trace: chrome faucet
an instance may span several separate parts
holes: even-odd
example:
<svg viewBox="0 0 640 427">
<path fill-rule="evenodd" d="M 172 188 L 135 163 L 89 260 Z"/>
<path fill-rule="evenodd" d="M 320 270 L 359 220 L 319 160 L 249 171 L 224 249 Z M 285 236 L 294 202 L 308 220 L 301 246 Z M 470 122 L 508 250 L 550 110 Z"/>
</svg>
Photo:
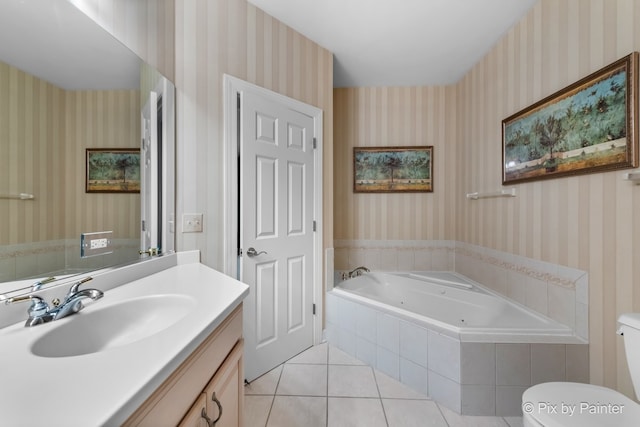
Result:
<svg viewBox="0 0 640 427">
<path fill-rule="evenodd" d="M 357 277 L 361 275 L 364 272 L 370 272 L 370 268 L 369 270 L 368 268 L 363 266 L 360 266 L 356 268 L 348 273 L 348 277 L 351 278 Z"/>
<path fill-rule="evenodd" d="M 10 298 L 5 300 L 5 304 L 9 304 L 18 302 L 31 301 L 31 305 L 27 311 L 29 316 L 25 324 L 28 327 L 37 325 L 60 319 L 78 312 L 84 308 L 82 300 L 88 298 L 95 300 L 99 299 L 103 297 L 103 292 L 97 289 L 87 289 L 79 290 L 79 286 L 91 280 L 91 277 L 87 277 L 73 284 L 65 296 L 64 301 L 60 302 L 57 298 L 53 301 L 54 308 L 50 308 L 48 304 L 40 297 L 36 295 L 29 295 Z"/>
</svg>

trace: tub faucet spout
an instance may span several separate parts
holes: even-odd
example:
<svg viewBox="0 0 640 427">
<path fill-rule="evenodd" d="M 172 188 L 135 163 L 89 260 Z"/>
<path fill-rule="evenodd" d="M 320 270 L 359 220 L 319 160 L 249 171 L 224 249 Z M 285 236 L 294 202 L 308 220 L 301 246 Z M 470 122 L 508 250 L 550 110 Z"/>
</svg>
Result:
<svg viewBox="0 0 640 427">
<path fill-rule="evenodd" d="M 358 267 L 348 273 L 349 278 L 352 278 L 360 276 L 363 272 L 370 272 L 370 269 L 366 268 L 368 267 L 361 266 L 359 267 Z"/>
</svg>

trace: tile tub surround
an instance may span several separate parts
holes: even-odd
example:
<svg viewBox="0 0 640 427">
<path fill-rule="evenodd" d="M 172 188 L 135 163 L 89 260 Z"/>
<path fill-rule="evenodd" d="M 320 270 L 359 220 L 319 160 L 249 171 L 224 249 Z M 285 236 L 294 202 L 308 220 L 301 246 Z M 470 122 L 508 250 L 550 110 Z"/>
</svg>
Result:
<svg viewBox="0 0 640 427">
<path fill-rule="evenodd" d="M 572 328 L 576 336 L 588 341 L 588 272 L 489 249 L 465 243 L 457 242 L 455 252 L 455 270 L 460 273 L 517 302 Z"/>
<path fill-rule="evenodd" d="M 521 395 L 529 386 L 548 381 L 565 381 L 588 382 L 588 344 L 540 344 L 474 343 L 462 342 L 433 330 L 416 325 L 396 316 L 341 297 L 328 292 L 326 330 L 328 342 L 332 345 L 419 392 L 429 396 L 437 402 L 462 415 L 521 416 Z"/>
<path fill-rule="evenodd" d="M 441 240 L 426 241 L 422 240 L 411 241 L 403 240 L 334 240 L 334 263 L 336 271 L 351 270 L 361 265 L 365 265 L 372 270 L 383 271 L 433 271 L 437 270 L 448 271 L 454 270 L 455 264 L 455 241 Z"/>
<path fill-rule="evenodd" d="M 348 271 L 363 264 L 372 270 L 383 271 L 456 271 L 504 296 L 572 328 L 576 336 L 588 341 L 589 334 L 588 321 L 588 274 L 584 271 L 540 261 L 461 242 L 446 240 L 420 241 L 392 240 L 334 240 L 334 264 L 336 272 Z"/>
</svg>

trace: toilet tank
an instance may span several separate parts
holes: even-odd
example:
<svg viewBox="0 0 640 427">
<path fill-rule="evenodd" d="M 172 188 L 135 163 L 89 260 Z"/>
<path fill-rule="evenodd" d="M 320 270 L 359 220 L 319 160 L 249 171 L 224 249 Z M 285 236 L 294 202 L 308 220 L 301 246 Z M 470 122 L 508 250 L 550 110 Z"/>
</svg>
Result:
<svg viewBox="0 0 640 427">
<path fill-rule="evenodd" d="M 618 320 L 620 327 L 618 331 L 619 334 L 623 335 L 627 361 L 635 391 L 636 397 L 640 399 L 640 313 L 631 313 L 627 314 L 622 314 Z"/>
</svg>

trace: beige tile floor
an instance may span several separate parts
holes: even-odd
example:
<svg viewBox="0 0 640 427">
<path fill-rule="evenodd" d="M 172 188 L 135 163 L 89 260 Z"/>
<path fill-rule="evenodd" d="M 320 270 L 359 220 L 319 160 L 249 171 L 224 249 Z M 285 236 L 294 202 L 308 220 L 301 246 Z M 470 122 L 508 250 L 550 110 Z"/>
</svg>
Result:
<svg viewBox="0 0 640 427">
<path fill-rule="evenodd" d="M 325 343 L 310 348 L 245 386 L 245 427 L 320 427 L 380 426 L 397 427 L 441 427 L 511 427 L 522 426 L 522 417 L 461 416 L 425 396 L 410 389 L 395 380 L 355 359 L 334 347 Z"/>
</svg>

